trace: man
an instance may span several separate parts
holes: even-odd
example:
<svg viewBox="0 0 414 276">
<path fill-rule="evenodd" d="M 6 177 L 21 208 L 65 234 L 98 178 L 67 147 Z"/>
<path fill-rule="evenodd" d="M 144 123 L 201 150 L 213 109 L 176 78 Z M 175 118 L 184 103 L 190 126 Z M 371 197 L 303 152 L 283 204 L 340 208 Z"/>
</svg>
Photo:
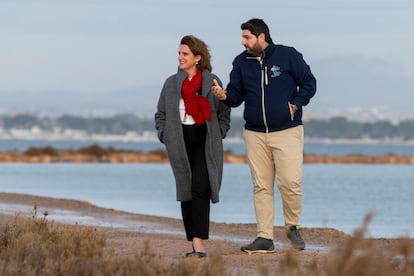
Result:
<svg viewBox="0 0 414 276">
<path fill-rule="evenodd" d="M 241 247 L 242 251 L 249 253 L 274 251 L 273 235 L 274 217 L 274 184 L 276 176 L 278 188 L 281 194 L 284 218 L 287 234 L 293 247 L 301 251 L 306 247 L 299 231 L 299 221 L 302 205 L 302 178 L 303 148 L 304 138 L 302 120 L 302 107 L 307 105 L 316 92 L 316 80 L 301 54 L 291 47 L 280 45 L 275 45 L 270 37 L 269 28 L 263 20 L 254 18 L 241 25 L 242 33 L 242 45 L 247 49 L 234 59 L 229 83 L 225 91 L 216 81 L 212 89 L 213 93 L 222 101 L 230 107 L 237 107 L 244 101 L 244 110 L 245 128 L 243 132 L 247 158 L 250 168 L 254 190 L 253 195 L 257 226 L 257 237 L 251 244 Z"/>
</svg>

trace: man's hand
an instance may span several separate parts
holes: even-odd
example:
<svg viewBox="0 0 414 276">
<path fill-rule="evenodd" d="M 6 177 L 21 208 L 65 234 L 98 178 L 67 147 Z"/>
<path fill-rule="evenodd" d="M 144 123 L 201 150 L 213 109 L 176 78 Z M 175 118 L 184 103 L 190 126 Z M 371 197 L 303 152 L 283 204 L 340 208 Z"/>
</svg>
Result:
<svg viewBox="0 0 414 276">
<path fill-rule="evenodd" d="M 297 111 L 298 109 L 296 105 L 289 102 L 289 105 L 291 117 L 292 122 L 294 119 L 294 115 Z"/>
<path fill-rule="evenodd" d="M 296 112 L 298 109 L 296 105 L 291 103 L 289 103 L 289 105 L 291 113 L 292 114 L 296 113 Z"/>
<path fill-rule="evenodd" d="M 216 79 L 213 80 L 213 85 L 211 89 L 212 93 L 220 100 L 226 100 L 227 96 L 226 93 L 228 92 L 222 88 L 218 83 Z"/>
</svg>

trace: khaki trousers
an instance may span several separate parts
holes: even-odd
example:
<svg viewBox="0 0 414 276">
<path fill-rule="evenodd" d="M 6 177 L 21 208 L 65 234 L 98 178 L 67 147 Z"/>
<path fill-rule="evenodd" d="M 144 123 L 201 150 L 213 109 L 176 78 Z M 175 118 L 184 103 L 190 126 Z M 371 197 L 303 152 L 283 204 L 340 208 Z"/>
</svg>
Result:
<svg viewBox="0 0 414 276">
<path fill-rule="evenodd" d="M 244 130 L 243 135 L 246 148 L 246 153 L 251 173 L 253 184 L 253 195 L 257 226 L 257 236 L 273 240 L 274 212 L 274 184 L 276 178 L 279 191 L 281 195 L 285 225 L 287 227 L 294 225 L 299 228 L 299 218 L 301 213 L 302 203 L 302 174 L 304 133 L 303 126 L 301 125 L 289 129 L 267 133 Z"/>
</svg>

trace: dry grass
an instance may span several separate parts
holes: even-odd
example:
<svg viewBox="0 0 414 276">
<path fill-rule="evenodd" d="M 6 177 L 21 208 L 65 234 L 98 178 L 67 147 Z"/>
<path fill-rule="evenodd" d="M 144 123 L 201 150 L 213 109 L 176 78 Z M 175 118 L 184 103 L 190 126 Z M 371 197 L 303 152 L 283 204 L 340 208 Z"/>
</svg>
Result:
<svg viewBox="0 0 414 276">
<path fill-rule="evenodd" d="M 369 276 L 397 276 L 414 275 L 414 258 L 412 244 L 408 238 L 401 238 L 396 246 L 390 252 L 382 252 L 371 239 L 367 239 L 364 237 L 373 215 L 371 212 L 365 218 L 363 226 L 355 231 L 353 236 L 346 242 L 344 247 L 331 253 L 324 258 L 321 263 L 313 262 L 306 266 L 300 266 L 297 255 L 292 252 L 288 252 L 281 264 L 280 269 L 282 273 L 287 273 L 284 275 L 291 275 L 346 276 L 360 275 Z"/>
<path fill-rule="evenodd" d="M 42 216 L 38 216 L 36 205 L 31 219 L 22 218 L 17 215 L 12 221 L 0 229 L 0 275 L 91 275 L 194 275 L 225 275 L 224 267 L 220 257 L 212 257 L 197 263 L 190 260 L 183 260 L 179 263 L 171 264 L 163 262 L 160 257 L 154 254 L 149 247 L 147 242 L 144 250 L 136 253 L 134 257 L 124 258 L 116 256 L 112 250 L 107 248 L 105 236 L 94 228 L 77 226 L 58 226 L 48 221 L 46 211 Z"/>
<path fill-rule="evenodd" d="M 0 228 L 0 275 L 132 275 L 230 275 L 226 269 L 224 257 L 215 253 L 204 259 L 184 259 L 167 261 L 152 251 L 148 240 L 142 250 L 129 257 L 116 255 L 113 250 L 106 243 L 106 238 L 102 231 L 89 227 L 84 227 L 77 225 L 67 226 L 55 225 L 47 220 L 47 212 L 39 216 L 37 212 L 36 205 L 31 218 L 22 218 L 17 215 L 8 223 Z M 293 251 L 283 254 L 276 270 L 265 266 L 258 266 L 256 274 L 261 275 L 385 275 L 414 275 L 414 264 L 412 243 L 404 239 L 390 252 L 382 252 L 368 239 L 363 237 L 371 217 L 369 214 L 362 228 L 357 230 L 341 250 L 337 250 L 307 263 L 302 262 L 300 254 Z M 242 270 L 236 275 L 250 275 Z"/>
</svg>

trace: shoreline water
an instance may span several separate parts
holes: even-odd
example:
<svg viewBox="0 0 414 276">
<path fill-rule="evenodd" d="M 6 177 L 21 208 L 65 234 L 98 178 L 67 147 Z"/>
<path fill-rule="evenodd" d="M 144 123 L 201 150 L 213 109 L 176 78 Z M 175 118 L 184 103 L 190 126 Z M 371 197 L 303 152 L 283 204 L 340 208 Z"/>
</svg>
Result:
<svg viewBox="0 0 414 276">
<path fill-rule="evenodd" d="M 184 230 L 181 219 L 161 216 L 127 212 L 111 208 L 101 207 L 84 200 L 68 199 L 35 195 L 14 193 L 0 192 L 0 214 L 8 216 L 20 216 L 29 217 L 33 216 L 36 210 L 37 216 L 42 216 L 56 223 L 73 224 L 95 227 L 104 227 L 127 230 L 131 230 L 146 233 L 184 235 Z M 244 226 L 247 230 L 239 229 L 238 231 L 221 233 L 214 236 L 215 239 L 224 240 L 231 240 L 242 244 L 249 240 L 251 235 L 255 236 L 255 223 L 235 223 L 217 222 L 211 221 L 212 228 L 231 226 L 239 227 Z M 338 229 L 330 227 L 303 227 L 300 229 L 314 229 L 318 231 L 334 232 L 339 236 L 347 238 L 351 237 L 353 233 L 346 233 Z M 401 238 L 408 238 L 405 236 L 390 238 L 370 238 L 374 240 L 397 240 Z M 289 241 L 284 239 L 283 243 L 279 243 L 280 247 L 288 247 Z M 276 231 L 284 230 L 284 226 L 274 226 Z M 360 228 L 364 227 L 362 221 Z M 321 248 L 324 252 L 327 248 Z M 367 218 L 371 215 L 367 213 Z M 409 239 L 414 241 L 414 237 Z M 319 239 L 318 243 L 323 243 Z"/>
<path fill-rule="evenodd" d="M 411 165 L 347 164 L 305 164 L 303 170 L 305 178 L 303 185 L 303 210 L 300 223 L 305 227 L 322 227 L 335 228 L 350 234 L 361 224 L 365 215 L 374 210 L 375 215 L 369 229 L 369 237 L 388 238 L 414 234 L 412 226 L 414 221 L 411 215 L 413 193 L 412 184 L 414 180 Z M 175 199 L 175 185 L 170 166 L 165 163 L 131 163 L 125 164 L 91 163 L 83 164 L 77 163 L 11 164 L 0 164 L 0 188 L 2 192 L 26 194 L 88 201 L 98 206 L 131 212 L 175 218 L 180 218 L 179 204 Z M 211 205 L 211 220 L 216 222 L 239 223 L 255 223 L 250 174 L 247 164 L 225 164 L 223 179 L 220 195 L 220 203 Z M 275 225 L 283 225 L 280 194 L 275 191 Z"/>
<path fill-rule="evenodd" d="M 305 155 L 305 166 L 304 201 L 305 205 L 303 218 L 307 218 L 304 225 L 334 227 L 350 233 L 361 221 L 365 213 L 375 209 L 378 213 L 372 225 L 372 236 L 396 237 L 395 233 L 413 233 L 406 221 L 399 218 L 409 215 L 405 210 L 413 209 L 406 199 L 413 196 L 410 186 L 412 181 L 411 165 L 398 165 L 395 154 L 376 155 L 372 158 L 367 155 L 349 154 L 355 147 L 348 147 L 345 151 L 347 155 L 309 155 Z M 144 195 L 137 194 L 139 201 L 144 200 L 147 204 L 134 204 L 126 199 L 130 195 L 118 194 L 111 200 L 104 197 L 96 197 L 92 194 L 85 196 L 86 200 L 97 200 L 98 205 L 135 211 L 158 210 L 149 214 L 170 214 L 164 211 L 164 205 L 168 205 L 168 211 L 175 208 L 173 197 L 174 193 L 172 179 L 165 155 L 159 148 L 163 144 L 151 143 L 144 145 L 148 150 L 114 150 L 122 156 L 115 160 L 113 164 L 126 164 L 121 166 L 112 166 L 109 157 L 105 153 L 107 147 L 99 145 L 97 154 L 84 155 L 82 162 L 74 162 L 63 159 L 59 160 L 54 156 L 47 156 L 42 160 L 35 154 L 29 162 L 9 163 L 2 163 L 2 182 L 9 185 L 2 185 L 3 191 L 24 193 L 37 187 L 37 195 L 57 196 L 64 192 L 66 199 L 79 192 L 96 189 L 100 184 L 115 188 L 120 185 L 135 195 L 136 185 L 144 185 L 140 190 Z M 248 170 L 244 155 L 229 152 L 226 161 L 223 201 L 217 208 L 217 214 L 222 214 L 223 207 L 231 209 L 231 204 L 236 204 L 240 208 L 246 208 L 246 204 L 238 205 L 241 200 L 250 200 L 251 191 L 243 191 L 243 196 L 234 199 L 232 189 L 250 189 Z M 155 174 L 159 176 L 165 174 L 161 180 L 163 186 L 162 190 L 169 191 L 161 196 L 165 199 L 171 199 L 172 206 L 163 201 L 156 204 L 157 198 L 145 196 L 148 191 L 144 184 Z M 221 215 L 219 221 L 228 221 L 226 217 L 235 222 L 253 222 L 249 204 L 247 210 L 243 209 L 245 216 L 241 219 L 230 212 L 226 216 Z M 329 151 L 327 144 L 317 145 L 316 152 Z M 318 160 L 307 163 L 308 158 L 317 156 Z M 124 205 L 119 205 L 116 198 L 125 200 Z M 387 183 L 394 183 L 394 189 L 389 189 Z M 123 153 L 133 152 L 127 159 Z M 234 167 L 242 168 L 236 173 Z M 74 154 L 78 150 L 68 149 Z M 105 179 L 99 177 L 103 174 L 107 175 Z M 84 179 L 76 176 L 84 174 Z M 90 144 L 84 147 L 91 150 Z M 331 146 L 337 151 L 337 145 Z M 282 225 L 278 220 L 275 225 Z M 400 146 L 399 150 L 408 148 Z M 85 183 L 79 187 L 78 182 Z M 136 144 L 132 146 L 142 146 L 142 144 Z M 243 184 L 238 186 L 232 182 Z M 151 189 L 151 193 L 159 193 Z M 327 197 L 335 199 L 328 201 Z M 163 169 L 159 170 L 159 163 Z M 396 224 L 397 228 L 390 226 Z M 174 213 L 174 217 L 180 217 Z M 158 149 L 153 151 L 154 146 Z"/>
</svg>

